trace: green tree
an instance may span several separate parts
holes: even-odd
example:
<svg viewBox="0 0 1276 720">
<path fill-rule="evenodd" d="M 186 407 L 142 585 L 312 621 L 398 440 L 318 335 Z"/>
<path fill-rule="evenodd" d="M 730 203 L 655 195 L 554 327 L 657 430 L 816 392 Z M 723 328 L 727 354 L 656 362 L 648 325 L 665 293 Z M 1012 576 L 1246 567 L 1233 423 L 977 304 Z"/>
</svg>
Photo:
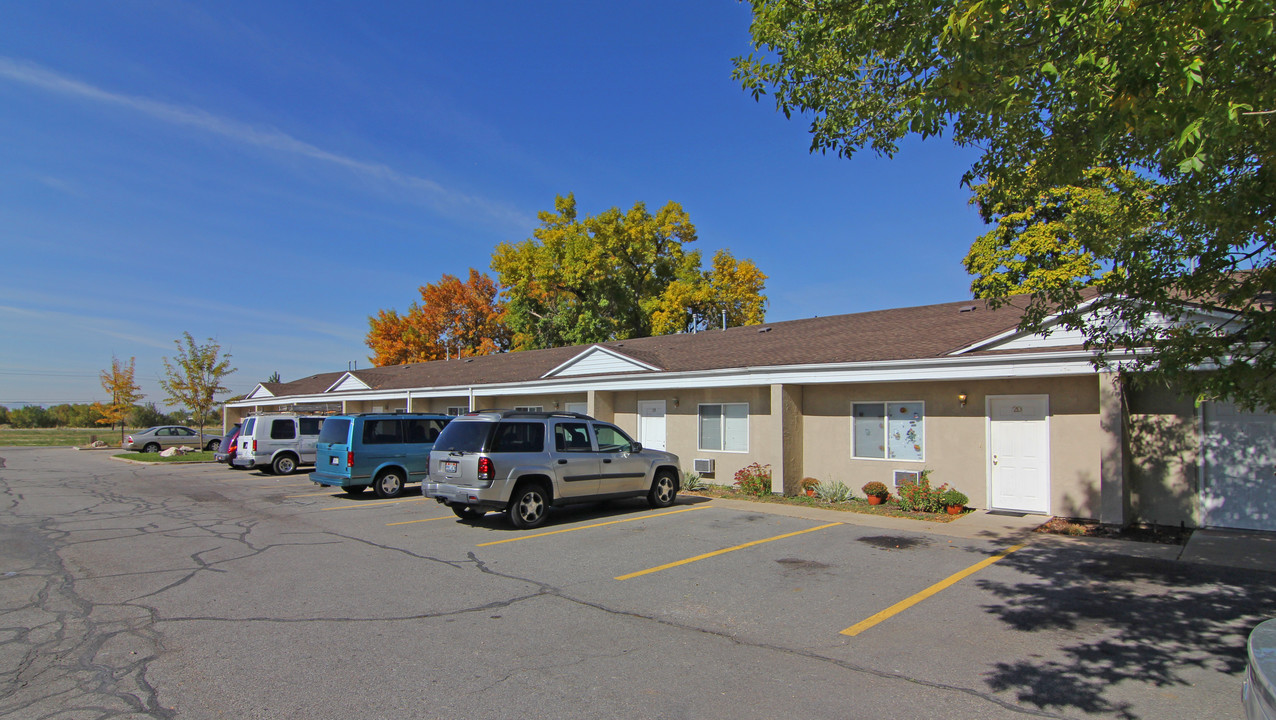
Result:
<svg viewBox="0 0 1276 720">
<path fill-rule="evenodd" d="M 10 421 L 9 416 L 9 409 L 5 406 L 0 405 L 0 425 L 9 424 Z"/>
<path fill-rule="evenodd" d="M 179 351 L 174 358 L 163 357 L 165 377 L 160 380 L 161 387 L 166 393 L 170 404 L 189 409 L 195 416 L 202 434 L 206 417 L 216 402 L 215 397 L 218 393 L 228 392 L 229 388 L 221 384 L 222 379 L 236 371 L 230 364 L 230 355 L 221 353 L 220 345 L 210 337 L 204 345 L 196 344 L 189 332 L 184 332 L 184 340 L 174 341 Z"/>
<path fill-rule="evenodd" d="M 139 386 L 134 382 L 135 370 L 135 358 L 131 357 L 126 365 L 113 355 L 111 369 L 99 372 L 101 386 L 111 399 L 110 404 L 94 403 L 93 408 L 101 417 L 94 422 L 100 424 L 119 425 L 121 434 L 121 443 L 123 442 L 125 423 L 135 404 L 144 397 Z"/>
<path fill-rule="evenodd" d="M 694 277 L 700 266 L 699 252 L 687 252 L 683 245 L 696 241 L 695 227 L 679 204 L 670 201 L 653 216 L 640 201 L 626 213 L 614 207 L 596 216 L 579 218 L 574 195 L 555 198 L 555 211 L 538 213 L 542 225 L 533 232 L 534 237 L 518 244 L 501 243 L 493 252 L 492 269 L 497 273 L 505 302 L 505 321 L 513 333 L 512 346 L 515 350 L 564 346 L 652 335 L 652 318 L 665 287 L 676 279 Z"/>
<path fill-rule="evenodd" d="M 264 382 L 271 383 L 280 383 L 281 381 L 280 373 L 278 371 L 274 371 Z"/>
<path fill-rule="evenodd" d="M 1245 405 L 1276 408 L 1276 321 L 1270 296 L 1276 289 L 1275 197 L 1276 45 L 1274 0 L 1161 1 L 1095 0 L 985 2 L 981 0 L 885 0 L 814 5 L 783 0 L 752 0 L 755 55 L 735 60 L 735 76 L 757 97 L 773 92 L 779 111 L 809 117 L 813 149 L 849 156 L 865 148 L 890 155 L 903 137 L 949 135 L 960 145 L 978 148 L 981 154 L 962 180 L 976 188 L 976 203 L 996 228 L 977 242 L 967 260 L 978 293 L 998 303 L 1023 290 L 1035 293 L 1023 329 L 1041 331 L 1049 314 L 1058 310 L 1066 326 L 1081 329 L 1102 363 L 1131 359 L 1130 352 L 1150 347 L 1126 366 L 1195 394 L 1233 398 Z M 1098 220 L 1093 230 L 1133 232 L 1100 240 L 1069 234 L 1065 225 Z M 1213 316 L 1209 322 L 1189 322 L 1185 301 Z M 1038 245 L 1053 234 L 1059 259 L 1035 266 L 1053 251 Z M 1087 285 L 1102 293 L 1087 306 Z M 1100 201 L 1104 211 L 1085 206 Z M 1135 217 L 1147 223 L 1131 229 Z"/>
</svg>

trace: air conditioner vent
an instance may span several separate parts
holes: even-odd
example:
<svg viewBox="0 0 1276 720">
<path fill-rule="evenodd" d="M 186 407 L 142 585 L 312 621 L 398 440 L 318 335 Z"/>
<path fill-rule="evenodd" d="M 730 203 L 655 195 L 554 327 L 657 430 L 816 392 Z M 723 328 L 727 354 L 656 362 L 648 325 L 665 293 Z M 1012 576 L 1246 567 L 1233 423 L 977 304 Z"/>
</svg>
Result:
<svg viewBox="0 0 1276 720">
<path fill-rule="evenodd" d="M 911 482 L 915 483 L 920 479 L 920 475 L 919 471 L 895 470 L 893 474 L 893 484 L 897 489 L 903 482 Z"/>
<path fill-rule="evenodd" d="M 715 460 L 711 458 L 709 459 L 694 459 L 693 462 L 694 472 L 701 474 L 713 474 L 715 470 Z"/>
</svg>

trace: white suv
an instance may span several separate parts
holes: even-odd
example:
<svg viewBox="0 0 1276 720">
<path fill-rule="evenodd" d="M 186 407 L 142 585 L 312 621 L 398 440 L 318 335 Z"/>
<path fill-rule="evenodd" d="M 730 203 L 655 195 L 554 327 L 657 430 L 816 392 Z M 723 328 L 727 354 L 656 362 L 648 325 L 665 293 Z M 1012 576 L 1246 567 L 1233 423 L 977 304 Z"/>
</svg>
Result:
<svg viewBox="0 0 1276 720">
<path fill-rule="evenodd" d="M 238 448 L 232 463 L 236 468 L 247 468 L 260 467 L 275 474 L 284 475 L 292 473 L 299 465 L 306 464 L 313 465 L 316 457 L 316 443 L 324 417 L 320 416 L 309 416 L 285 413 L 254 415 L 243 420 L 240 436 L 236 441 Z"/>
<path fill-rule="evenodd" d="M 675 501 L 681 475 L 676 454 L 644 448 L 615 426 L 580 414 L 496 410 L 482 411 L 456 418 L 443 429 L 430 452 L 430 469 L 422 494 L 449 506 L 462 519 L 475 519 L 490 510 L 504 511 L 517 528 L 533 528 L 546 521 L 548 506 L 645 496 L 654 507 L 669 507 Z"/>
</svg>

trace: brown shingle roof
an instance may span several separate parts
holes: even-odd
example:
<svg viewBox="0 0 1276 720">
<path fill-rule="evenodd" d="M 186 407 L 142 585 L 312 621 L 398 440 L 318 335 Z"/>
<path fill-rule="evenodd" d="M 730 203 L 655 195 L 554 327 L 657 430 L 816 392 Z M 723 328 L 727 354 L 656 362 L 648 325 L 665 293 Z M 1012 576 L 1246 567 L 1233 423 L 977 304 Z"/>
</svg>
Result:
<svg viewBox="0 0 1276 720">
<path fill-rule="evenodd" d="M 1016 303 L 993 311 L 981 300 L 968 300 L 960 302 L 797 320 L 701 332 L 604 342 L 600 346 L 671 373 L 755 367 L 866 362 L 937 358 L 1017 327 L 1021 312 Z M 467 386 L 535 381 L 585 351 L 589 346 L 568 347 L 365 369 L 351 372 L 373 390 Z M 328 373 L 270 388 L 277 396 L 322 393 L 344 373 Z"/>
</svg>

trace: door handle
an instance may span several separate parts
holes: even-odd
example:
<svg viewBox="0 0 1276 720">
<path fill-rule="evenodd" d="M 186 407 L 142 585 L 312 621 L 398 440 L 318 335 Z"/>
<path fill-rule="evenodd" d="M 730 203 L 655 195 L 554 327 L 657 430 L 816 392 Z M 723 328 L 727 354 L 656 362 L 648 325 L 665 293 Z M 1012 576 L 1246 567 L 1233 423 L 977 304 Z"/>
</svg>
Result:
<svg viewBox="0 0 1276 720">
<path fill-rule="evenodd" d="M 995 454 L 992 459 L 992 463 L 994 466 L 998 464 L 998 458 Z"/>
<path fill-rule="evenodd" d="M 557 463 L 561 465 L 565 465 L 569 462 L 565 459 L 558 459 Z"/>
<path fill-rule="evenodd" d="M 605 458 L 602 462 L 606 464 L 608 464 L 612 462 L 613 461 L 609 458 Z"/>
</svg>

